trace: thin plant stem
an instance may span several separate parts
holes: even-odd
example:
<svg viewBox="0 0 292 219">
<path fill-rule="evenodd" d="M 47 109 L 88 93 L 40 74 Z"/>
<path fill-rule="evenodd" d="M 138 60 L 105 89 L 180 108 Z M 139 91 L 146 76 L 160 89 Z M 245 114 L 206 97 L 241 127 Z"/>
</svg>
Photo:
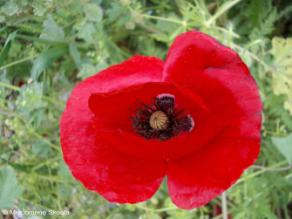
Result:
<svg viewBox="0 0 292 219">
<path fill-rule="evenodd" d="M 222 210 L 222 215 L 223 219 L 228 219 L 228 215 L 227 202 L 227 196 L 226 192 L 223 192 L 221 196 L 221 204 L 222 202 L 221 206 Z"/>
<path fill-rule="evenodd" d="M 0 87 L 4 87 L 15 91 L 20 91 L 20 88 L 13 85 L 1 82 L 0 83 Z"/>
<path fill-rule="evenodd" d="M 253 165 L 253 168 L 267 171 L 272 171 L 273 173 L 273 171 L 277 172 L 284 171 L 292 170 L 292 165 L 288 165 L 284 167 L 276 168 L 260 166 L 261 165 Z"/>
<path fill-rule="evenodd" d="M 157 209 L 153 209 L 148 207 L 144 205 L 136 205 L 136 207 L 145 211 L 152 212 L 156 212 L 156 213 L 160 212 L 164 212 L 173 210 L 177 210 L 177 208 L 175 207 L 169 207 Z"/>
<path fill-rule="evenodd" d="M 276 168 L 282 168 L 281 166 L 285 165 L 286 164 L 287 166 L 287 161 L 283 161 L 278 163 L 277 163 L 273 165 L 271 165 L 271 166 L 264 169 L 262 169 L 258 171 L 252 173 L 242 177 L 238 180 L 236 184 L 238 184 L 247 180 L 255 177 L 265 172 L 267 172 L 267 169 Z"/>
<path fill-rule="evenodd" d="M 38 56 L 40 55 L 38 54 L 36 55 L 35 55 L 23 58 L 7 64 L 3 66 L 0 67 L 0 71 L 13 66 L 21 63 L 29 61 L 37 57 Z"/>
<path fill-rule="evenodd" d="M 157 20 L 159 20 L 169 22 L 178 24 L 183 25 L 184 23 L 182 21 L 168 18 L 156 16 L 144 14 L 142 16 L 146 18 Z"/>
<path fill-rule="evenodd" d="M 233 0 L 235 1 L 231 1 L 226 4 L 226 5 L 224 4 L 225 7 L 218 8 L 220 9 L 206 22 L 206 26 L 208 27 L 217 20 L 220 16 L 226 12 L 231 8 L 240 2 L 242 0 Z"/>
<path fill-rule="evenodd" d="M 232 47 L 233 47 L 239 50 L 240 51 L 242 51 L 246 53 L 253 59 L 263 66 L 267 69 L 269 70 L 273 70 L 273 68 L 262 60 L 257 56 L 255 55 L 247 49 L 239 46 L 236 44 L 232 43 Z"/>
</svg>

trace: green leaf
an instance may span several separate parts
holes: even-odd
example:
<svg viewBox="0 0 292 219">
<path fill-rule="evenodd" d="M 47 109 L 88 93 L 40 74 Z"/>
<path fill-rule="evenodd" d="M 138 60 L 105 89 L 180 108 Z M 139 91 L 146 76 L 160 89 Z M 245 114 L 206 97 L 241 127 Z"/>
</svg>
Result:
<svg viewBox="0 0 292 219">
<path fill-rule="evenodd" d="M 17 13 L 19 9 L 17 4 L 14 1 L 10 0 L 11 1 L 6 1 L 5 5 L 1 7 L 2 12 L 9 16 L 11 16 Z"/>
<path fill-rule="evenodd" d="M 92 3 L 89 3 L 84 5 L 84 10 L 86 17 L 89 21 L 100 22 L 102 19 L 103 13 L 101 8 L 96 4 Z"/>
<path fill-rule="evenodd" d="M 60 175 L 65 179 L 72 179 L 72 176 L 70 171 L 67 165 L 62 159 L 59 164 L 59 171 L 58 169 L 59 175 Z"/>
<path fill-rule="evenodd" d="M 69 46 L 69 52 L 75 63 L 78 68 L 81 66 L 81 61 L 80 54 L 77 47 L 76 46 L 76 45 L 71 43 Z"/>
<path fill-rule="evenodd" d="M 287 39 L 276 37 L 272 39 L 272 48 L 271 52 L 274 57 L 274 62 L 275 70 L 273 71 L 272 80 L 272 87 L 275 94 L 278 95 L 284 94 L 286 97 L 284 104 L 284 108 L 288 110 L 292 116 L 292 64 L 291 66 L 292 60 L 292 53 L 291 49 L 292 45 L 292 38 L 287 38 Z"/>
<path fill-rule="evenodd" d="M 13 41 L 14 40 L 16 35 L 16 31 L 10 34 L 9 35 L 7 38 L 3 47 L 0 54 L 0 67 L 4 62 L 4 60 L 8 57 L 8 53 L 11 47 L 11 45 Z"/>
<path fill-rule="evenodd" d="M 13 168 L 9 166 L 7 166 L 0 169 L 0 209 L 7 208 L 12 208 L 16 200 L 21 194 L 22 190 L 17 181 L 16 174 Z"/>
<path fill-rule="evenodd" d="M 108 67 L 108 63 L 105 62 L 107 61 L 102 60 L 97 64 L 99 65 L 93 65 L 90 63 L 82 63 L 80 69 L 79 74 L 78 72 L 77 77 L 83 79 L 88 77 L 98 72 L 107 67 Z"/>
<path fill-rule="evenodd" d="M 48 18 L 44 21 L 43 26 L 43 31 L 39 38 L 52 41 L 63 41 L 65 37 L 65 35 L 63 29 L 56 23 L 51 15 L 48 15 Z"/>
<path fill-rule="evenodd" d="M 34 14 L 38 16 L 43 16 L 48 9 L 49 8 L 45 6 L 47 6 L 47 4 L 51 3 L 48 1 L 46 2 L 42 0 L 34 0 L 36 1 L 32 1 L 31 5 L 33 9 Z"/>
<path fill-rule="evenodd" d="M 86 23 L 80 27 L 78 27 L 78 37 L 85 40 L 86 41 L 92 43 L 94 40 L 93 35 L 96 31 L 96 30 L 93 24 L 91 23 Z"/>
<path fill-rule="evenodd" d="M 114 214 L 113 214 L 111 218 L 114 219 L 125 219 L 124 215 L 120 213 L 116 213 Z"/>
<path fill-rule="evenodd" d="M 97 70 L 96 66 L 95 66 L 90 63 L 82 63 L 82 65 L 78 74 L 77 73 L 77 77 L 83 79 L 88 77 L 92 75 L 97 72 Z"/>
<path fill-rule="evenodd" d="M 276 147 L 287 160 L 289 164 L 292 164 L 292 132 L 291 134 L 285 137 L 272 137 L 272 141 Z"/>
<path fill-rule="evenodd" d="M 32 146 L 32 152 L 36 155 L 40 157 L 47 157 L 50 151 L 50 146 L 47 141 L 41 140 L 39 140 L 35 142 Z"/>
<path fill-rule="evenodd" d="M 31 77 L 35 80 L 37 80 L 41 73 L 47 68 L 56 60 L 62 56 L 63 54 L 67 52 L 67 47 L 63 46 L 58 46 L 60 47 L 55 47 L 51 48 L 44 52 L 35 60 L 34 59 L 33 66 L 31 72 Z"/>
<path fill-rule="evenodd" d="M 6 19 L 5 16 L 0 15 L 0 23 L 4 23 Z"/>
<path fill-rule="evenodd" d="M 143 214 L 138 218 L 143 219 L 149 219 L 147 218 L 156 219 L 161 219 L 161 217 L 159 216 L 160 215 L 152 212 L 147 213 L 149 212 L 145 213 L 147 214 Z"/>
</svg>

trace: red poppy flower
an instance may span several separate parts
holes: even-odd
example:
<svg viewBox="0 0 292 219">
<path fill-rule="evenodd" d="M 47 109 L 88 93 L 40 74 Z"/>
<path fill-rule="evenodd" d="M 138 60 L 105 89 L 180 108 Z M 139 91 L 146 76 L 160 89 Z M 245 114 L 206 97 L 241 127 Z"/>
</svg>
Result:
<svg viewBox="0 0 292 219">
<path fill-rule="evenodd" d="M 209 36 L 196 31 L 191 31 L 178 36 L 170 48 L 165 62 L 153 57 L 135 56 L 124 62 L 110 67 L 93 76 L 86 79 L 77 85 L 72 92 L 60 122 L 61 142 L 64 158 L 75 178 L 82 182 L 87 189 L 95 191 L 111 202 L 124 203 L 135 203 L 147 200 L 156 192 L 165 176 L 172 201 L 178 206 L 185 209 L 191 209 L 205 204 L 228 188 L 238 179 L 245 168 L 252 164 L 258 156 L 260 144 L 261 113 L 262 107 L 256 84 L 247 67 L 233 50 L 225 47 Z"/>
</svg>

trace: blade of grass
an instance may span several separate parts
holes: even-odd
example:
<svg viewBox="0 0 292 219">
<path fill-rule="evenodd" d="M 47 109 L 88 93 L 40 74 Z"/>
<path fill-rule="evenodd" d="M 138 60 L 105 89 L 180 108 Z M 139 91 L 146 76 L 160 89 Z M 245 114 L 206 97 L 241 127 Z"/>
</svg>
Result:
<svg viewBox="0 0 292 219">
<path fill-rule="evenodd" d="M 231 8 L 240 2 L 242 0 L 235 0 L 233 1 L 228 1 L 226 2 L 222 5 L 221 5 L 214 15 L 206 22 L 206 26 L 208 27 L 218 19 L 219 17 L 225 13 Z"/>
</svg>

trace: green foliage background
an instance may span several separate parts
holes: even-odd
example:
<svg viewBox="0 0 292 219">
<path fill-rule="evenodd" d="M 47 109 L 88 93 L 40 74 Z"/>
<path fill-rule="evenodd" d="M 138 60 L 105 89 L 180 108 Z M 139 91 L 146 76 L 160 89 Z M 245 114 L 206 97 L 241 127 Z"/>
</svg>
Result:
<svg viewBox="0 0 292 219">
<path fill-rule="evenodd" d="M 0 182 L 0 209 L 61 210 L 70 210 L 69 218 L 107 218 L 111 219 L 136 218 L 179 218 L 183 219 L 198 218 L 222 218 L 221 209 L 221 196 L 202 208 L 186 211 L 178 209 L 171 203 L 164 184 L 152 200 L 136 205 L 118 205 L 108 203 L 98 195 L 83 188 L 81 184 L 74 180 L 63 161 L 60 149 L 58 122 L 70 90 L 79 81 L 110 65 L 120 62 L 135 54 L 149 55 L 164 58 L 168 47 L 177 34 L 195 28 L 210 34 L 226 45 L 237 51 L 250 68 L 259 85 L 264 105 L 264 121 L 261 153 L 257 163 L 246 171 L 235 185 L 226 192 L 228 213 L 230 217 L 238 219 L 245 218 L 257 219 L 292 218 L 292 37 L 292 2 L 288 0 L 192 0 L 68 0 L 64 1 L 52 0 L 0 0 Z M 7 217 L 2 210 L 2 217 Z M 51 218 L 62 217 L 55 215 Z"/>
</svg>

